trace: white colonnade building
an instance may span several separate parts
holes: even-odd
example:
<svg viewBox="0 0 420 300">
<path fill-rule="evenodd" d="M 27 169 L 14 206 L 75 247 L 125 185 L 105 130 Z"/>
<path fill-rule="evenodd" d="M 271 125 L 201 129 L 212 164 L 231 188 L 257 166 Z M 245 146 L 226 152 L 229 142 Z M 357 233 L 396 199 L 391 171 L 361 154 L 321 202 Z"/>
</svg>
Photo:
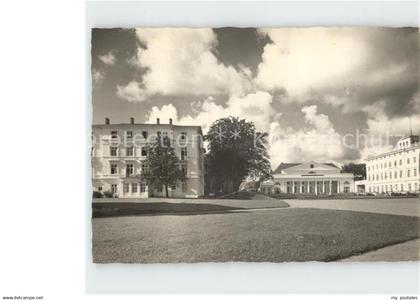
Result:
<svg viewBox="0 0 420 300">
<path fill-rule="evenodd" d="M 354 192 L 354 175 L 351 173 L 342 173 L 338 167 L 331 163 L 326 163 L 308 162 L 306 163 L 281 163 L 273 173 L 273 179 L 267 181 L 261 184 L 260 191 L 270 195 L 283 193 L 292 194 L 302 194 L 327 195 Z"/>
</svg>

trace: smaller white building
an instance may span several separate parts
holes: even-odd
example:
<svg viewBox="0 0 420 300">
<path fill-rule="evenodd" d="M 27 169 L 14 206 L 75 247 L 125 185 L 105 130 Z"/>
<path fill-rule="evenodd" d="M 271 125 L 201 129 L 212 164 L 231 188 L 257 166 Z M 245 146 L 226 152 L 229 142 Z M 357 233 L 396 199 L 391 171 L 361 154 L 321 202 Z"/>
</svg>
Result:
<svg viewBox="0 0 420 300">
<path fill-rule="evenodd" d="M 306 163 L 281 163 L 273 173 L 273 179 L 267 181 L 261 184 L 260 191 L 267 194 L 281 194 L 279 193 L 296 194 L 329 195 L 333 194 L 348 193 L 354 192 L 354 175 L 351 173 L 342 173 L 338 167 L 331 163 L 326 163 L 308 162 Z"/>
<path fill-rule="evenodd" d="M 368 181 L 366 180 L 358 180 L 354 182 L 355 184 L 355 191 L 358 193 L 365 193 L 366 191 L 366 186 Z"/>
</svg>

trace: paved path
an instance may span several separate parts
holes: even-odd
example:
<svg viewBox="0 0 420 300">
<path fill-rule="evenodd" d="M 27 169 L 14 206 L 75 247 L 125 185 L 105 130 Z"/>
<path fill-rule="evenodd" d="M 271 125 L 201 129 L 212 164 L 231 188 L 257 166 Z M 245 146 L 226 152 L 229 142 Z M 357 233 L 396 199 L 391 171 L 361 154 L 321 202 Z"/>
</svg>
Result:
<svg viewBox="0 0 420 300">
<path fill-rule="evenodd" d="M 389 246 L 373 251 L 367 252 L 363 254 L 355 256 L 349 257 L 340 261 L 359 262 L 364 262 L 368 261 L 372 262 L 385 261 L 420 261 L 420 239 L 413 240 L 394 245 Z"/>
<path fill-rule="evenodd" d="M 413 216 L 420 217 L 420 198 L 388 198 L 378 199 L 374 198 L 372 199 L 350 199 L 328 200 L 285 200 L 291 207 L 312 208 L 342 210 L 346 210 L 387 214 Z M 389 246 L 344 259 L 342 261 L 352 262 L 397 261 L 420 261 L 420 239 L 413 240 L 394 245 Z"/>
<path fill-rule="evenodd" d="M 376 198 L 370 199 L 339 199 L 335 200 L 331 199 L 298 200 L 284 200 L 292 207 L 301 208 L 299 207 L 308 208 L 332 209 L 337 210 L 347 210 L 365 212 L 400 215 L 413 216 L 420 217 L 420 198 L 384 198 L 380 199 Z"/>
</svg>

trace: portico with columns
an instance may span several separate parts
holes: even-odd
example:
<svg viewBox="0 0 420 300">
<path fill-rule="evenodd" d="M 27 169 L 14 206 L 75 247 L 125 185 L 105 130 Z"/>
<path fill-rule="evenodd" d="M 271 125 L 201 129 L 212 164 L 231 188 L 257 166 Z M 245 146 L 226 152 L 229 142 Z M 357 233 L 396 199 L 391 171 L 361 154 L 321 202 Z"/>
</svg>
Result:
<svg viewBox="0 0 420 300">
<path fill-rule="evenodd" d="M 326 163 L 309 162 L 305 163 L 281 163 L 273 173 L 273 179 L 263 182 L 260 187 L 260 191 L 267 194 L 278 194 L 282 193 L 291 194 L 303 194 L 324 195 L 328 195 L 354 192 L 354 176 L 350 173 L 341 173 L 341 171 L 338 167 L 331 163 Z"/>
</svg>

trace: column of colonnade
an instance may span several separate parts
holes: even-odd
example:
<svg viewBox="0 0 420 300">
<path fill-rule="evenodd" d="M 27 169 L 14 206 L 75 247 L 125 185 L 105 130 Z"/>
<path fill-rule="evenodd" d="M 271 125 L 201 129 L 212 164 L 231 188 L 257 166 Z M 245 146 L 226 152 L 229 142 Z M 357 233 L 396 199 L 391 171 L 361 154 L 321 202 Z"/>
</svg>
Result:
<svg viewBox="0 0 420 300">
<path fill-rule="evenodd" d="M 286 181 L 285 183 L 284 190 L 287 191 L 287 188 L 290 183 L 291 192 L 292 194 L 301 193 L 303 192 L 309 194 L 311 191 L 311 182 L 315 183 L 314 184 L 314 190 L 315 194 L 325 194 L 327 191 L 327 185 L 328 187 L 328 194 L 331 195 L 332 193 L 332 188 L 334 180 L 313 181 L 309 180 L 299 180 L 297 181 L 294 180 L 290 181 Z M 338 183 L 336 187 L 337 189 L 336 193 L 340 193 L 340 181 L 338 180 L 334 182 Z"/>
</svg>

